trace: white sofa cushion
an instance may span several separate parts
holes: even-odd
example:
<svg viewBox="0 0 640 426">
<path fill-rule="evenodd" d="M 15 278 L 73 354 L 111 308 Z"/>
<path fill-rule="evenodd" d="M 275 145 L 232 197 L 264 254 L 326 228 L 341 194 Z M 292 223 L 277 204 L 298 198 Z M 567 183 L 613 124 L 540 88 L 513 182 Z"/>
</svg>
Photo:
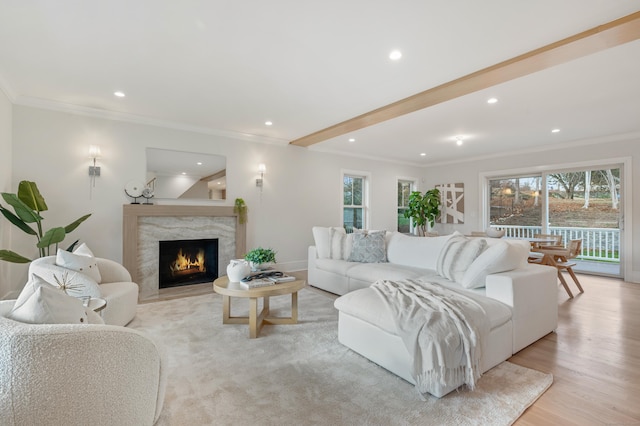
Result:
<svg viewBox="0 0 640 426">
<path fill-rule="evenodd" d="M 383 279 L 388 280 L 416 279 L 425 275 L 425 269 L 400 265 L 384 262 L 386 263 L 366 263 L 368 264 L 359 263 L 347 270 L 346 274 L 349 278 L 370 283 Z"/>
<path fill-rule="evenodd" d="M 466 271 L 473 262 L 487 247 L 487 242 L 483 239 L 474 238 L 470 239 L 457 236 L 448 240 L 445 246 L 440 253 L 437 261 L 436 270 L 439 275 L 456 282 L 461 282 Z"/>
<path fill-rule="evenodd" d="M 387 249 L 387 257 L 389 262 L 395 264 L 422 268 L 435 270 L 438 257 L 445 244 L 453 235 L 449 235 L 434 237 L 421 237 L 409 236 L 395 232 L 390 238 Z"/>
<path fill-rule="evenodd" d="M 335 300 L 334 305 L 339 311 L 355 317 L 372 324 L 390 333 L 395 334 L 397 325 L 395 320 L 376 291 L 370 288 L 365 288 L 350 292 L 341 296 Z M 481 305 L 487 314 L 491 330 L 509 321 L 512 317 L 512 311 L 508 306 L 493 299 L 473 294 L 464 290 L 460 290 L 461 293 L 471 298 Z"/>
<path fill-rule="evenodd" d="M 101 277 L 95 257 L 75 254 L 62 249 L 58 249 L 56 257 L 56 265 L 82 273 L 87 275 L 98 283 L 101 283 Z"/>
<path fill-rule="evenodd" d="M 88 324 L 86 309 L 80 300 L 70 296 L 48 284 L 41 280 L 34 282 L 35 291 L 20 305 L 14 305 L 13 309 L 7 317 L 19 322 L 35 324 Z"/>
<path fill-rule="evenodd" d="M 488 248 L 474 260 L 472 264 L 468 267 L 459 283 L 468 289 L 484 287 L 487 275 L 497 273 L 513 270 L 526 264 L 526 260 L 528 253 L 529 243 L 523 244 L 517 241 L 509 242 L 502 240 L 503 241 L 490 242 Z"/>
</svg>

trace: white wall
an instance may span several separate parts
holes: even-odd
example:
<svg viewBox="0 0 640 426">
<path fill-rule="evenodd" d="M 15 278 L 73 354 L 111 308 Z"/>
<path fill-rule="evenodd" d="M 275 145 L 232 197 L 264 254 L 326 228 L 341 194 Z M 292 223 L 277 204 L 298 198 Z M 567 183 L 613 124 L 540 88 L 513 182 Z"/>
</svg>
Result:
<svg viewBox="0 0 640 426">
<path fill-rule="evenodd" d="M 306 248 L 313 240 L 310 228 L 315 225 L 341 225 L 341 169 L 370 171 L 372 179 L 371 208 L 371 228 L 396 229 L 396 177 L 401 176 L 420 176 L 423 170 L 417 168 L 316 152 L 304 148 L 255 143 L 184 131 L 103 119 L 15 105 L 13 116 L 13 181 L 31 180 L 37 183 L 51 210 L 44 214 L 46 227 L 63 226 L 86 213 L 93 213 L 92 217 L 69 236 L 64 244 L 80 239 L 88 243 L 97 256 L 122 260 L 122 205 L 130 202 L 122 190 L 128 180 L 145 180 L 145 147 L 151 147 L 225 155 L 227 159 L 227 200 L 208 202 L 214 205 L 233 205 L 235 198 L 242 197 L 248 205 L 247 247 L 266 246 L 276 249 L 278 262 L 287 270 L 306 268 Z M 101 174 L 89 200 L 88 145 L 101 145 L 102 158 L 98 162 Z M 16 250 L 25 255 L 36 256 L 35 242 L 17 235 L 14 242 Z M 265 163 L 267 169 L 262 193 L 255 185 L 258 163 Z M 26 278 L 26 272 L 16 271 L 16 279 Z"/>
<path fill-rule="evenodd" d="M 426 172 L 427 187 L 440 183 L 464 182 L 465 188 L 465 223 L 458 225 L 436 225 L 436 230 L 444 234 L 450 233 L 456 230 L 464 233 L 468 233 L 474 230 L 484 230 L 487 225 L 482 223 L 479 181 L 482 173 L 495 172 L 518 169 L 530 171 L 534 171 L 549 167 L 565 165 L 572 163 L 601 162 L 606 164 L 608 159 L 631 157 L 632 174 L 632 182 L 626 182 L 627 186 L 633 183 L 631 197 L 627 197 L 626 202 L 631 203 L 632 211 L 640 213 L 640 139 L 635 139 L 615 141 L 611 140 L 542 152 L 534 152 L 483 160 L 479 160 L 437 167 L 429 167 Z M 632 257 L 632 275 L 624 277 L 629 281 L 640 282 L 640 216 L 636 213 L 635 226 L 631 229 L 632 251 L 626 255 Z M 627 225 L 632 221 L 626 220 Z"/>
<path fill-rule="evenodd" d="M 13 192 L 11 185 L 12 161 L 12 104 L 0 88 L 0 192 Z M 10 265 L 6 262 L 0 261 L 0 299 L 12 289 L 9 274 Z M 10 228 L 11 224 L 0 216 L 0 249 L 11 249 L 10 244 L 11 231 Z M 4 201 L 0 201 L 4 205 Z"/>
</svg>

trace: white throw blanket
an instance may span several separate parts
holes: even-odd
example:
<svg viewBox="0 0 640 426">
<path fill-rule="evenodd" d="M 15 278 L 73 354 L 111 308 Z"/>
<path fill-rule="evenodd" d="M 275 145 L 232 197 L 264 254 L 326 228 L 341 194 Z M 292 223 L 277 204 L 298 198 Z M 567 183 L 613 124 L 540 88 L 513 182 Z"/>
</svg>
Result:
<svg viewBox="0 0 640 426">
<path fill-rule="evenodd" d="M 489 331 L 489 323 L 486 312 L 477 302 L 459 293 L 431 283 L 415 280 L 388 281 L 379 280 L 371 286 L 383 299 L 396 320 L 397 333 L 402 338 L 407 349 L 413 357 L 413 375 L 418 390 L 424 394 L 438 384 L 445 386 L 463 381 L 470 389 L 474 388 L 477 380 L 481 377 L 480 362 L 482 354 L 482 342 L 486 341 Z"/>
</svg>

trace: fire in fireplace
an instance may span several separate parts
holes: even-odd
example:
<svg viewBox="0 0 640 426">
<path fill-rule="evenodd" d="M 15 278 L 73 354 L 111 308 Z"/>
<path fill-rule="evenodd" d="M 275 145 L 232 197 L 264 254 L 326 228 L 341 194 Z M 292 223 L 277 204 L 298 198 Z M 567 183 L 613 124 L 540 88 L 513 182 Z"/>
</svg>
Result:
<svg viewBox="0 0 640 426">
<path fill-rule="evenodd" d="M 218 277 L 218 239 L 199 239 L 197 240 L 182 240 L 160 241 L 159 248 L 159 288 L 164 288 L 212 281 Z"/>
</svg>

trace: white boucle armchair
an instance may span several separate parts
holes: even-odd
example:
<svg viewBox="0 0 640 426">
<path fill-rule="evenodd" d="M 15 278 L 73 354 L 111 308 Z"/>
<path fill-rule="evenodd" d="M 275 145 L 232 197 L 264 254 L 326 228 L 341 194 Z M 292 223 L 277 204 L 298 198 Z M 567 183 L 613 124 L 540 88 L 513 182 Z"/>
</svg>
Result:
<svg viewBox="0 0 640 426">
<path fill-rule="evenodd" d="M 25 324 L 6 318 L 15 301 L 0 301 L 0 423 L 7 426 L 28 425 L 152 425 L 157 421 L 163 406 L 166 382 L 166 366 L 163 349 L 143 333 L 125 327 L 93 324 L 73 325 L 59 324 L 43 325 Z"/>
<path fill-rule="evenodd" d="M 101 277 L 100 290 L 103 298 L 107 301 L 107 305 L 101 314 L 105 324 L 125 326 L 135 317 L 138 299 L 139 286 L 132 282 L 131 275 L 124 266 L 112 260 L 95 257 Z M 29 275 L 34 273 L 51 283 L 55 282 L 54 275 L 61 276 L 65 269 L 56 265 L 56 256 L 48 256 L 33 260 L 29 267 Z"/>
</svg>

